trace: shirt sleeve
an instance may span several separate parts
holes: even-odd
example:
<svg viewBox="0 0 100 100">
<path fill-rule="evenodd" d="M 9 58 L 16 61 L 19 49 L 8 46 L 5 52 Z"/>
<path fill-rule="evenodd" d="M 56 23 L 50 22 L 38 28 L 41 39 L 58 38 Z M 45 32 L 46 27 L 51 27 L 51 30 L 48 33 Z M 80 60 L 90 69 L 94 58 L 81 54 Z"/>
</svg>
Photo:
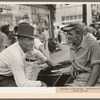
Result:
<svg viewBox="0 0 100 100">
<path fill-rule="evenodd" d="M 41 41 L 37 38 L 38 39 L 34 39 L 34 47 L 39 50 L 39 48 L 42 44 L 43 45 Z"/>
<path fill-rule="evenodd" d="M 91 66 L 93 66 L 95 64 L 100 64 L 100 46 L 98 42 L 96 41 L 93 43 L 92 43 L 90 52 L 91 56 Z"/>
<path fill-rule="evenodd" d="M 20 87 L 40 87 L 41 86 L 41 82 L 39 81 L 32 81 L 27 79 L 25 75 L 24 67 L 25 67 L 23 63 L 22 64 L 21 59 L 13 59 L 9 64 L 9 68 L 10 68 L 14 76 L 15 81 L 17 86 Z"/>
<path fill-rule="evenodd" d="M 41 53 L 40 51 L 35 49 L 34 52 L 32 52 L 32 55 L 35 55 L 36 57 L 37 58 L 43 61 L 44 63 L 47 59 L 44 55 L 43 53 Z M 34 53 L 34 54 L 33 54 Z"/>
</svg>

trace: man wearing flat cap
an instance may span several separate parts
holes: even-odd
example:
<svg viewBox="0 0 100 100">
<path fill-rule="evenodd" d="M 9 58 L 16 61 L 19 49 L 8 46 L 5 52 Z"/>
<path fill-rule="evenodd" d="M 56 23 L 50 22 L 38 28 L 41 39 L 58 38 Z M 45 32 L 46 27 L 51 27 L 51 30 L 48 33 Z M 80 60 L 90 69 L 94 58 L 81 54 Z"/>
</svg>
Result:
<svg viewBox="0 0 100 100">
<path fill-rule="evenodd" d="M 97 41 L 89 38 L 87 39 L 85 39 L 83 35 L 84 29 L 84 25 L 80 23 L 76 22 L 77 23 L 70 23 L 62 28 L 62 32 L 63 30 L 65 34 L 67 39 L 68 39 L 68 41 L 70 45 L 70 52 L 72 64 L 71 66 L 63 69 L 61 69 L 59 73 L 65 73 L 70 72 L 72 77 L 74 77 L 74 79 L 73 83 L 69 84 L 65 84 L 68 86 L 76 86 L 74 87 L 81 86 L 81 87 L 88 86 L 100 86 L 100 77 L 99 79 L 100 71 L 100 47 Z"/>
<path fill-rule="evenodd" d="M 18 42 L 15 43 L 10 46 L 6 49 L 1 52 L 0 55 L 0 86 L 3 87 L 17 87 L 15 86 L 20 87 L 41 87 L 46 86 L 46 84 L 40 81 L 28 79 L 27 77 L 27 73 L 25 72 L 26 70 L 25 60 L 28 61 L 28 59 L 26 59 L 27 52 L 28 52 L 32 51 L 33 53 L 37 51 L 33 51 L 34 39 L 35 38 L 37 37 L 32 33 L 34 33 L 34 29 L 30 24 L 23 22 L 18 25 L 18 35 L 17 33 L 18 38 Z M 45 56 L 42 55 L 42 59 L 48 64 L 52 66 L 53 66 L 52 62 L 48 60 Z"/>
</svg>

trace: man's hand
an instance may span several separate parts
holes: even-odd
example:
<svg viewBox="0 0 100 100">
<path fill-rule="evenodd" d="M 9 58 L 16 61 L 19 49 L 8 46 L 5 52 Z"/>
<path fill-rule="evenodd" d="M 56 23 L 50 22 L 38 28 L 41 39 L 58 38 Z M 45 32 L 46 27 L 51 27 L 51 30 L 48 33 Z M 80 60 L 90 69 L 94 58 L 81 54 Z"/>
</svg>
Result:
<svg viewBox="0 0 100 100">
<path fill-rule="evenodd" d="M 60 65 L 61 65 L 61 64 L 54 62 L 49 59 L 45 62 L 51 67 L 54 67 Z"/>
<path fill-rule="evenodd" d="M 41 68 L 41 70 L 44 70 L 49 67 L 48 66 L 45 62 L 44 64 L 39 65 L 39 68 Z"/>
<path fill-rule="evenodd" d="M 41 87 L 47 87 L 47 85 L 43 82 L 41 80 Z"/>
</svg>

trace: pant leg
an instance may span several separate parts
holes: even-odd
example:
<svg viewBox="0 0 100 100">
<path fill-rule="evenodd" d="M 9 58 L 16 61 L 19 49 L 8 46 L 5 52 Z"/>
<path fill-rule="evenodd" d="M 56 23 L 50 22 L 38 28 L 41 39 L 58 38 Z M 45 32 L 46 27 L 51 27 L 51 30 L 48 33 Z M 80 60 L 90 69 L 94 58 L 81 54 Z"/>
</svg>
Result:
<svg viewBox="0 0 100 100">
<path fill-rule="evenodd" d="M 89 78 L 90 74 L 91 73 L 84 73 L 77 75 L 78 76 L 74 79 L 73 83 L 69 84 L 67 84 L 67 86 L 74 87 L 84 87 Z"/>
<path fill-rule="evenodd" d="M 0 75 L 0 87 L 17 87 L 17 85 L 16 84 L 13 76 L 6 76 Z"/>
</svg>

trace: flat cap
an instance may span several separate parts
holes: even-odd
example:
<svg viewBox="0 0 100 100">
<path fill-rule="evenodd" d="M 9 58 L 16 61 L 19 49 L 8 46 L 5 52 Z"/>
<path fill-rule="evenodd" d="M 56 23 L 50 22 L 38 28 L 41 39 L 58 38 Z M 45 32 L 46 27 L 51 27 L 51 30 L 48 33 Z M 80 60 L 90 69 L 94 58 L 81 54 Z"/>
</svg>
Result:
<svg viewBox="0 0 100 100">
<path fill-rule="evenodd" d="M 65 25 L 65 26 L 60 29 L 65 32 L 75 29 L 79 29 L 83 31 L 84 29 L 84 24 L 82 23 L 76 22 L 72 22 Z"/>
</svg>

